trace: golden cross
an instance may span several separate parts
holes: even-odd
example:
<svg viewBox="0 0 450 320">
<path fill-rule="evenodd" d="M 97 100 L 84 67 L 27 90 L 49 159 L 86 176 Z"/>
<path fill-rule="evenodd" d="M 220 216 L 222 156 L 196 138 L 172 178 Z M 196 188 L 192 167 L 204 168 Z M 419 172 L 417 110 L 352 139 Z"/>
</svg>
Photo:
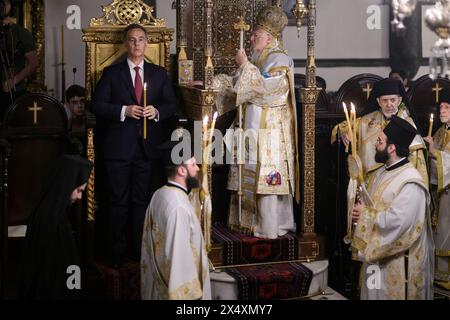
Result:
<svg viewBox="0 0 450 320">
<path fill-rule="evenodd" d="M 243 16 L 239 16 L 238 19 L 239 19 L 237 23 L 234 24 L 234 29 L 236 30 L 245 31 L 249 31 L 250 27 L 250 25 L 246 24 Z"/>
<path fill-rule="evenodd" d="M 42 107 L 38 107 L 37 104 L 36 100 L 34 103 L 33 101 L 33 107 L 28 107 L 28 111 L 33 111 L 34 113 L 33 124 L 36 125 L 37 123 L 37 113 L 38 111 L 42 111 Z"/>
<path fill-rule="evenodd" d="M 243 16 L 238 17 L 239 21 L 236 23 L 235 22 L 233 26 L 235 30 L 239 30 L 240 34 L 240 49 L 243 49 L 244 45 L 243 43 L 243 39 L 244 31 L 249 31 L 250 29 L 250 25 L 246 24 Z"/>
<path fill-rule="evenodd" d="M 371 83 L 366 83 L 366 87 L 362 89 L 364 93 L 365 91 L 366 93 L 366 98 L 368 101 L 371 91 L 373 90 L 370 84 Z"/>
<path fill-rule="evenodd" d="M 437 92 L 436 93 L 435 99 L 436 101 L 435 100 L 436 104 L 439 100 L 439 93 L 443 88 L 439 86 L 439 84 L 437 81 L 435 85 L 432 90 L 433 91 Z"/>
</svg>

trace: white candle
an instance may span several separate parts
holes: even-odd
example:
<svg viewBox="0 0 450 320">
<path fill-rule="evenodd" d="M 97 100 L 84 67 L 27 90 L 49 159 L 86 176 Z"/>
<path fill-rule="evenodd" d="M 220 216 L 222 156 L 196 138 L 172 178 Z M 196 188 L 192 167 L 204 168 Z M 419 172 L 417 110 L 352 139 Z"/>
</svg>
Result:
<svg viewBox="0 0 450 320">
<path fill-rule="evenodd" d="M 351 136 L 352 142 L 352 154 L 355 155 L 356 155 L 357 150 L 356 149 L 356 112 L 354 104 L 351 101 L 351 112 L 352 130 L 352 138 Z"/>
<path fill-rule="evenodd" d="M 428 136 L 431 136 L 432 135 L 432 131 L 434 119 L 434 115 L 433 112 L 430 116 L 429 125 Z"/>
<path fill-rule="evenodd" d="M 244 47 L 243 36 L 244 32 L 242 29 L 240 32 L 240 49 L 243 49 Z"/>
<path fill-rule="evenodd" d="M 211 146 L 212 142 L 213 136 L 216 120 L 218 115 L 216 111 L 213 116 L 212 124 L 210 130 L 209 143 Z"/>
<path fill-rule="evenodd" d="M 144 140 L 147 139 L 147 117 L 143 117 L 143 138 Z M 144 104 L 144 108 L 146 107 L 147 103 L 147 84 L 145 81 L 144 86 L 144 98 L 143 96 Z"/>
</svg>

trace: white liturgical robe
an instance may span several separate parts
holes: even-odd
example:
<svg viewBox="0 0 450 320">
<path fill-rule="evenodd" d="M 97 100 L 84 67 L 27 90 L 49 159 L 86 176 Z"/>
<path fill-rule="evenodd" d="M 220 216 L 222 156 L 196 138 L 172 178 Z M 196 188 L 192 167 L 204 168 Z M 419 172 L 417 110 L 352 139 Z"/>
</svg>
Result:
<svg viewBox="0 0 450 320">
<path fill-rule="evenodd" d="M 435 153 L 436 158 L 431 160 L 431 168 L 430 176 L 431 184 L 437 185 L 437 207 L 435 208 L 434 217 L 437 223 L 435 231 L 436 257 L 436 268 L 435 277 L 436 283 L 450 290 L 450 129 L 444 124 L 435 134 L 433 138 L 437 149 Z"/>
<path fill-rule="evenodd" d="M 380 169 L 369 183 L 369 193 L 374 205 L 374 208 L 367 208 L 362 212 L 356 228 L 352 246 L 359 251 L 359 257 L 363 262 L 361 270 L 361 299 L 392 300 L 400 300 L 433 299 L 434 244 L 432 237 L 428 206 L 430 201 L 427 189 L 420 174 L 410 162 L 399 166 Z"/>
<path fill-rule="evenodd" d="M 187 193 L 182 188 L 169 183 L 155 192 L 146 213 L 143 232 L 141 260 L 141 298 L 155 300 L 168 299 L 172 300 L 211 299 L 211 295 L 208 258 L 205 248 L 204 240 L 200 223 L 190 202 Z"/>
</svg>

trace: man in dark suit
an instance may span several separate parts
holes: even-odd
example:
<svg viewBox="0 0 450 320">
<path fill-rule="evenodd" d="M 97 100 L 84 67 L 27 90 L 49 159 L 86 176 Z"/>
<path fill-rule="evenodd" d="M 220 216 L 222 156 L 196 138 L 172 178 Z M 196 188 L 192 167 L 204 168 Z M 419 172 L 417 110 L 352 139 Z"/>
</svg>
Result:
<svg viewBox="0 0 450 320">
<path fill-rule="evenodd" d="M 152 172 L 155 168 L 155 161 L 158 156 L 157 147 L 164 140 L 161 123 L 176 112 L 176 100 L 171 83 L 164 68 L 155 65 L 144 61 L 144 54 L 147 43 L 147 32 L 143 27 L 137 24 L 131 24 L 124 29 L 124 45 L 128 52 L 126 61 L 111 66 L 104 69 L 102 77 L 98 83 L 92 102 L 92 110 L 102 123 L 104 129 L 101 147 L 105 161 L 108 198 L 108 244 L 109 264 L 114 267 L 120 267 L 125 261 L 127 249 L 126 233 L 127 221 L 131 227 L 131 259 L 139 262 L 142 229 L 146 208 L 150 200 L 151 176 Z M 148 84 L 147 105 L 143 106 L 144 83 Z M 147 118 L 147 136 L 144 140 L 144 117 Z"/>
</svg>

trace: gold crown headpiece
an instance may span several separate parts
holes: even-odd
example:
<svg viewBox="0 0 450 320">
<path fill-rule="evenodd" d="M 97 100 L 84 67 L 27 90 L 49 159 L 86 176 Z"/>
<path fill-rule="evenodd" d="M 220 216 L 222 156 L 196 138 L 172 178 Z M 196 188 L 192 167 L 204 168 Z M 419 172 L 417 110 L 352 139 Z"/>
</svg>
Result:
<svg viewBox="0 0 450 320">
<path fill-rule="evenodd" d="M 284 11 L 280 7 L 276 6 L 267 6 L 260 11 L 257 17 L 256 21 L 256 25 L 260 27 L 271 34 L 271 35 L 275 37 L 279 37 L 284 29 L 288 23 L 288 19 Z"/>
</svg>

